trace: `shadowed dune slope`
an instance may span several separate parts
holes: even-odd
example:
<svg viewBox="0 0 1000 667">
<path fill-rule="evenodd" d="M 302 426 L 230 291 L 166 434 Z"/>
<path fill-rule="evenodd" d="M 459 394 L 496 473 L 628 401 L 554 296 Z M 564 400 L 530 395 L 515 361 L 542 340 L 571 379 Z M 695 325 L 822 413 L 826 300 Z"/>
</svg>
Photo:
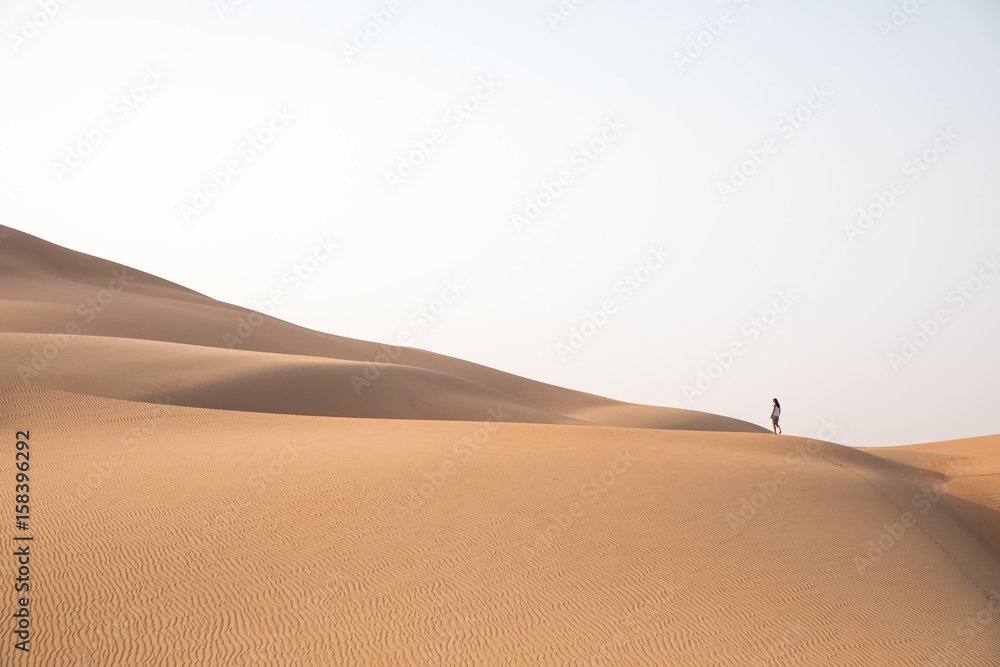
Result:
<svg viewBox="0 0 1000 667">
<path fill-rule="evenodd" d="M 29 383 L 91 395 L 148 402 L 168 400 L 175 405 L 255 412 L 325 416 L 476 421 L 492 415 L 494 420 L 558 424 L 585 423 L 535 406 L 485 385 L 429 370 L 395 364 L 384 369 L 375 381 L 355 392 L 350 376 L 364 373 L 364 363 L 315 357 L 213 348 L 155 341 L 88 336 L 74 337 L 36 376 L 27 371 Z M 0 333 L 0 377 L 16 382 L 22 380 L 17 361 L 50 342 L 46 335 Z"/>
<path fill-rule="evenodd" d="M 1000 584 L 998 559 L 940 504 L 878 554 L 867 554 L 920 490 L 942 475 L 829 443 L 757 434 L 454 421 L 353 419 L 253 413 L 156 405 L 69 393 L 0 380 L 0 420 L 5 430 L 30 429 L 35 513 L 32 665 L 503 665 L 1000 665 L 1000 618 L 992 618 L 990 592 Z M 0 576 L 12 580 L 12 559 L 0 559 Z M 3 608 L 13 609 L 13 586 L 3 586 Z M 0 536 L 10 544 L 13 522 L 5 521 Z M 788 478 L 769 488 L 780 471 Z"/>
<path fill-rule="evenodd" d="M 517 407 L 516 421 L 558 423 L 594 423 L 619 426 L 765 433 L 765 428 L 727 417 L 687 410 L 632 405 L 531 380 L 469 362 L 413 348 L 397 348 L 320 333 L 209 298 L 184 287 L 128 267 L 63 248 L 11 228 L 0 226 L 0 305 L 0 332 L 24 334 L 64 334 L 68 325 L 78 327 L 65 354 L 74 361 L 48 364 L 43 374 L 20 373 L 51 340 L 35 339 L 38 345 L 24 346 L 10 338 L 2 377 L 23 379 L 32 384 L 113 397 L 141 398 L 130 388 L 113 383 L 104 355 L 92 355 L 90 364 L 71 349 L 85 349 L 74 341 L 82 336 L 155 341 L 173 344 L 174 363 L 184 365 L 183 355 L 199 355 L 195 347 L 216 349 L 205 371 L 148 389 L 154 392 L 168 392 L 197 406 L 281 413 L 445 419 L 467 419 L 486 410 L 502 399 Z M 163 365 L 167 347 L 131 347 L 121 342 L 114 354 L 138 354 L 135 369 L 145 368 L 161 379 L 171 375 Z M 310 399 L 308 407 L 296 408 L 297 382 L 319 381 L 323 393 Z M 220 405 L 219 401 L 195 402 L 206 397 L 220 398 L 223 392 L 207 390 L 236 382 L 242 386 Z M 264 318 L 248 337 L 240 336 L 240 326 L 249 316 Z M 378 369 L 377 379 L 357 392 L 350 377 L 375 377 Z M 268 353 L 259 358 L 229 352 L 233 339 L 226 334 L 243 339 L 235 346 L 243 353 Z M 172 387 L 196 381 L 204 383 L 204 392 L 191 387 L 184 393 Z M 268 403 L 270 393 L 291 392 Z M 274 354 L 295 356 L 279 363 Z M 377 369 L 368 362 L 390 362 Z M 209 367 L 223 375 L 211 376 Z"/>
<path fill-rule="evenodd" d="M 995 435 L 950 441 L 884 448 L 871 448 L 863 450 L 883 458 L 941 474 L 947 491 L 941 500 L 993 549 L 1000 555 L 1000 435 Z"/>
</svg>

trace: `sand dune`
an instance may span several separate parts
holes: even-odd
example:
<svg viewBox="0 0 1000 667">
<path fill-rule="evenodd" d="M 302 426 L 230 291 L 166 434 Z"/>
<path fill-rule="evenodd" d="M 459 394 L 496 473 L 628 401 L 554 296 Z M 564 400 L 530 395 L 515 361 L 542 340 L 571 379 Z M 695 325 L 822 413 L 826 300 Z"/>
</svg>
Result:
<svg viewBox="0 0 1000 667">
<path fill-rule="evenodd" d="M 2 381 L 3 423 L 32 429 L 37 448 L 39 547 L 46 564 L 38 579 L 38 664 L 280 664 L 309 665 L 354 664 L 890 665 L 923 664 L 936 654 L 953 656 L 947 664 L 997 664 L 1000 623 L 962 625 L 988 606 L 998 573 L 996 556 L 947 511 L 929 511 L 877 560 L 856 561 L 911 507 L 911 497 L 941 476 L 829 443 L 809 455 L 809 441 L 774 436 L 505 423 L 412 421 L 305 417 L 161 406 L 65 393 Z M 753 513 L 740 511 L 780 470 L 790 478 Z"/>
<path fill-rule="evenodd" d="M 337 403 L 348 406 L 301 411 L 276 406 L 274 411 L 307 414 L 445 419 L 470 417 L 462 411 L 455 412 L 455 397 L 467 393 L 470 383 L 508 395 L 512 405 L 523 404 L 516 418 L 532 422 L 566 423 L 591 420 L 586 416 L 601 414 L 600 424 L 627 425 L 639 413 L 636 427 L 765 432 L 763 427 L 726 417 L 687 410 L 637 406 L 530 380 L 464 361 L 412 348 L 398 348 L 320 333 L 209 298 L 188 289 L 134 269 L 66 249 L 10 228 L 0 226 L 7 235 L 0 247 L 0 306 L 4 314 L 0 332 L 55 335 L 65 341 L 67 329 L 74 339 L 84 336 L 158 341 L 219 349 L 216 357 L 230 374 L 265 389 L 271 378 L 254 374 L 259 368 L 275 368 L 273 356 L 255 361 L 253 355 L 237 355 L 232 351 L 261 352 L 354 362 L 354 366 L 326 364 L 324 383 L 339 373 L 335 386 L 323 385 L 323 391 L 346 400 Z M 89 368 L 78 352 L 66 351 L 76 362 L 54 360 L 44 373 L 30 375 L 34 353 L 59 342 L 41 338 L 7 340 L 4 377 L 23 379 L 38 385 L 79 391 L 88 377 L 106 375 L 104 355 L 92 355 Z M 439 392 L 403 400 L 400 395 L 404 384 L 416 390 L 421 368 Z M 93 383 L 95 395 L 144 399 L 119 393 L 116 381 Z M 227 406 L 211 401 L 196 406 L 246 409 L 248 404 L 227 398 Z M 169 355 L 149 346 L 150 366 L 160 366 Z M 389 400 L 353 401 L 371 391 L 389 393 Z M 397 375 L 400 381 L 394 390 L 384 388 L 383 374 Z M 412 404 L 426 410 L 431 402 L 441 403 L 422 415 Z M 294 380 L 294 372 L 285 372 L 283 387 Z M 289 359 L 288 364 L 306 372 L 299 360 Z M 399 415 L 393 414 L 393 405 L 400 405 Z M 199 373 L 199 385 L 208 377 Z M 189 347 L 190 354 L 205 354 Z M 16 366 L 28 368 L 26 376 Z"/>
<path fill-rule="evenodd" d="M 865 450 L 881 457 L 942 474 L 947 493 L 942 496 L 942 501 L 969 529 L 977 534 L 1000 554 L 1000 436 L 988 436 L 961 440 Z"/>
<path fill-rule="evenodd" d="M 350 377 L 364 377 L 365 363 L 325 358 L 213 348 L 145 340 L 83 336 L 73 338 L 36 376 L 16 361 L 32 358 L 32 350 L 40 350 L 51 340 L 40 334 L 0 334 L 0 368 L 6 369 L 6 379 L 16 381 L 24 374 L 32 384 L 108 397 L 153 402 L 158 398 L 168 398 L 176 405 L 257 412 L 345 417 L 459 420 L 474 420 L 482 414 L 481 405 L 491 405 L 503 410 L 511 421 L 542 423 L 583 423 L 537 407 L 487 386 L 429 370 L 393 364 L 379 371 L 378 379 L 355 388 Z"/>
<path fill-rule="evenodd" d="M 0 418 L 9 444 L 18 430 L 31 431 L 33 648 L 29 657 L 4 647 L 4 665 L 1000 665 L 1000 550 L 997 543 L 999 437 L 868 451 L 762 431 L 759 427 L 714 415 L 623 403 L 551 386 L 420 350 L 406 350 L 357 396 L 349 379 L 381 346 L 312 332 L 272 319 L 237 349 L 229 350 L 218 335 L 247 312 L 136 271 L 135 281 L 77 334 L 53 339 L 119 267 L 10 231 L 0 250 Z M 34 376 L 18 370 L 48 344 L 56 352 Z M 14 589 L 2 586 L 4 610 L 16 608 Z M 14 581 L 14 561 L 0 561 L 3 579 Z M 5 520 L 0 537 L 11 545 L 16 527 Z"/>
</svg>

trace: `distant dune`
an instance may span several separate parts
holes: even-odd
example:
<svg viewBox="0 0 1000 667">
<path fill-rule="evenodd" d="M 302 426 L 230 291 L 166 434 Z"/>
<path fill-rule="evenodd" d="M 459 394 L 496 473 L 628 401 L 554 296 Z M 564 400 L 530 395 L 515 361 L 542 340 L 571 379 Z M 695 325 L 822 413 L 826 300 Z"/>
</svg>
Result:
<svg viewBox="0 0 1000 667">
<path fill-rule="evenodd" d="M 1000 665 L 1000 436 L 896 448 L 862 450 L 769 432 L 740 420 L 684 410 L 633 405 L 556 387 L 417 349 L 401 349 L 374 374 L 369 363 L 386 350 L 381 345 L 314 332 L 269 317 L 233 350 L 223 337 L 253 314 L 141 272 L 68 250 L 8 228 L 0 247 L 0 415 L 11 462 L 15 431 L 31 431 L 32 643 L 30 657 L 12 650 L 9 632 L 16 601 L 12 584 L 1 587 L 8 637 L 0 664 L 22 665 Z M 15 581 L 15 561 L 5 556 L 0 565 L 5 582 Z M 9 514 L 1 535 L 10 546 L 16 530 Z"/>
</svg>

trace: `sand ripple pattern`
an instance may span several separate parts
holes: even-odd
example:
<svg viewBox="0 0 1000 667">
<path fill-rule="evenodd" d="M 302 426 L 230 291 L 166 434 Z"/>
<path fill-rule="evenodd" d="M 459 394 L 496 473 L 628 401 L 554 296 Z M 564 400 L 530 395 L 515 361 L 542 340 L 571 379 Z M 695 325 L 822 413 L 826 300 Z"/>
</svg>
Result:
<svg viewBox="0 0 1000 667">
<path fill-rule="evenodd" d="M 1000 621 L 982 625 L 967 644 L 955 628 L 989 604 L 983 593 L 1000 584 L 997 556 L 945 508 L 934 512 L 862 575 L 851 560 L 906 507 L 910 496 L 936 475 L 831 444 L 793 476 L 737 535 L 726 521 L 801 441 L 774 436 L 504 423 L 473 451 L 461 446 L 483 423 L 321 418 L 173 407 L 140 444 L 125 453 L 121 436 L 161 418 L 153 404 L 89 397 L 0 381 L 4 427 L 35 423 L 37 494 L 37 641 L 30 665 L 920 665 L 955 644 L 950 664 L 999 665 Z M 122 455 L 104 479 L 98 472 L 116 448 Z M 425 496 L 401 516 L 399 511 L 426 482 Z"/>
</svg>

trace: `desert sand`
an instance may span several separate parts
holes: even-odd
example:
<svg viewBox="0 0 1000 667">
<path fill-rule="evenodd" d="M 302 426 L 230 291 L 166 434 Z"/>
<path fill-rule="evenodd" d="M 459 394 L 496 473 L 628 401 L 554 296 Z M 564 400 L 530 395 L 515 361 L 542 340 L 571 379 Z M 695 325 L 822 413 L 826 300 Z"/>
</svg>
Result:
<svg viewBox="0 0 1000 667">
<path fill-rule="evenodd" d="M 548 385 L 449 357 L 322 334 L 220 302 L 160 278 L 0 228 L 0 419 L 3 425 L 3 494 L 13 497 L 16 431 L 30 431 L 30 527 L 18 530 L 9 511 L 2 527 L 5 546 L 30 533 L 30 653 L 14 649 L 16 559 L 0 557 L 6 641 L 0 652 L 6 665 L 1000 665 L 1000 436 L 866 451 L 802 437 L 775 436 L 761 426 L 700 412 L 633 405 Z M 240 320 L 260 322 L 239 336 Z"/>
</svg>

